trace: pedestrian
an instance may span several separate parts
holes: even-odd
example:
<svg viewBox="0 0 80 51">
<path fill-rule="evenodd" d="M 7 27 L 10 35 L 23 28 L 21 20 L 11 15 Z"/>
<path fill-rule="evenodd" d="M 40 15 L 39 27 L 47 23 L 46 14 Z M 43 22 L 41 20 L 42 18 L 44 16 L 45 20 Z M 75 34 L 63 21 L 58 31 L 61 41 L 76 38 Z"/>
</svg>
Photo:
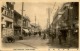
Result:
<svg viewBox="0 0 80 51">
<path fill-rule="evenodd" d="M 63 37 L 64 42 L 66 42 L 67 34 L 68 30 L 67 29 L 64 29 L 60 30 L 60 31 L 62 35 L 62 39 Z"/>
<path fill-rule="evenodd" d="M 29 32 L 29 38 L 31 36 L 31 32 Z"/>
<path fill-rule="evenodd" d="M 60 31 L 59 32 L 58 38 L 59 40 L 59 44 L 62 44 L 62 35 Z"/>
<path fill-rule="evenodd" d="M 49 44 L 53 43 L 51 42 L 52 40 L 52 36 L 50 31 L 47 32 L 47 33 L 49 40 L 48 44 Z"/>
<path fill-rule="evenodd" d="M 41 36 L 41 32 L 39 30 L 39 36 Z"/>
<path fill-rule="evenodd" d="M 19 40 L 23 40 L 23 39 L 22 35 L 19 35 Z"/>
<path fill-rule="evenodd" d="M 55 37 L 56 39 L 56 34 L 55 31 L 52 35 L 52 42 L 54 42 Z"/>
<path fill-rule="evenodd" d="M 43 39 L 46 39 L 46 34 L 44 32 Z"/>
</svg>

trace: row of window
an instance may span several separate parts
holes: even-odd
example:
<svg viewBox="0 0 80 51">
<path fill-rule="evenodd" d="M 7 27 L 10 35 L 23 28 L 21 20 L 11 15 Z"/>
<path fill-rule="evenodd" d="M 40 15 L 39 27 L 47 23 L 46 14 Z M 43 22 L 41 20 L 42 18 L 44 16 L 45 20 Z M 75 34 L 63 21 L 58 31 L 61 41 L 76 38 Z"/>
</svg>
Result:
<svg viewBox="0 0 80 51">
<path fill-rule="evenodd" d="M 10 10 L 6 10 L 3 6 L 1 9 L 1 13 L 8 16 L 9 17 L 13 17 L 13 12 Z"/>
<path fill-rule="evenodd" d="M 1 26 L 2 30 L 4 27 L 8 28 L 12 28 L 12 22 L 10 22 L 6 21 L 6 25 L 2 24 Z"/>
<path fill-rule="evenodd" d="M 23 27 L 24 27 L 28 26 L 28 22 L 24 21 L 23 22 Z"/>
</svg>

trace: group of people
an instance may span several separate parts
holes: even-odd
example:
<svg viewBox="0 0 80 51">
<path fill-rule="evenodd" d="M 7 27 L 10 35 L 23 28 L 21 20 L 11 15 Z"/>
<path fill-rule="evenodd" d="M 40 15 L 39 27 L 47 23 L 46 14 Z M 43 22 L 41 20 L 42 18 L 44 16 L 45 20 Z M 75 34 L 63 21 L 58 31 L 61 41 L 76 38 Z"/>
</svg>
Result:
<svg viewBox="0 0 80 51">
<path fill-rule="evenodd" d="M 68 30 L 67 29 L 63 29 L 58 31 L 60 31 L 60 32 L 58 36 L 59 42 L 59 44 L 62 44 L 62 40 L 66 43 Z"/>
<path fill-rule="evenodd" d="M 55 38 L 56 38 L 56 32 L 50 32 L 50 31 L 46 34 L 48 34 L 49 42 L 52 43 L 53 43 Z"/>
<path fill-rule="evenodd" d="M 41 31 L 37 32 L 34 32 L 34 36 L 38 34 L 40 37 L 41 35 Z"/>
<path fill-rule="evenodd" d="M 56 34 L 56 31 L 53 32 L 50 32 L 48 31 L 47 35 L 48 34 L 48 37 L 49 37 L 51 43 L 52 42 L 53 43 L 55 38 L 56 39 L 57 38 L 59 43 L 59 44 L 62 44 L 62 41 L 64 41 L 66 43 L 66 39 L 67 39 L 67 33 L 68 33 L 68 30 L 67 29 L 62 29 L 58 31 L 60 33 Z M 58 38 L 57 37 L 58 37 Z"/>
</svg>

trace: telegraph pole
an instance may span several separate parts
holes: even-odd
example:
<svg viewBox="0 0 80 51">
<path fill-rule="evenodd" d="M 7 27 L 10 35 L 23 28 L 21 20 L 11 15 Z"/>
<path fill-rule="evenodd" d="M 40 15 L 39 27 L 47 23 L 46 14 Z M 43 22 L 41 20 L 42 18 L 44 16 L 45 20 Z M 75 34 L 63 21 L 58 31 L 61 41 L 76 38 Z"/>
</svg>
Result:
<svg viewBox="0 0 80 51">
<path fill-rule="evenodd" d="M 50 8 L 48 8 L 48 19 L 49 27 L 49 31 L 50 31 Z M 50 33 L 50 32 L 49 32 L 49 33 Z"/>
<path fill-rule="evenodd" d="M 55 6 L 56 6 L 56 1 L 53 6 L 53 8 L 51 12 L 52 13 Z"/>
<path fill-rule="evenodd" d="M 23 11 L 24 6 L 24 2 L 22 2 L 22 6 L 21 15 L 22 13 L 21 22 L 21 35 L 23 35 L 23 32 L 22 34 L 23 30 L 23 13 L 24 9 Z"/>
<path fill-rule="evenodd" d="M 36 32 L 36 15 L 35 18 L 35 27 L 34 31 Z"/>
<path fill-rule="evenodd" d="M 36 25 L 36 15 L 35 17 L 35 27 Z"/>
<path fill-rule="evenodd" d="M 53 14 L 53 11 L 56 5 L 56 1 L 53 6 L 53 10 L 52 8 L 51 14 Z M 53 21 L 52 23 L 52 30 L 53 28 Z M 53 33 L 53 30 L 52 31 Z"/>
<path fill-rule="evenodd" d="M 51 40 L 50 33 L 51 35 L 50 30 L 50 8 L 48 8 L 48 21 L 47 19 L 48 23 L 48 30 L 49 28 L 48 32 L 49 38 L 49 43 L 51 42 L 50 38 Z"/>
</svg>

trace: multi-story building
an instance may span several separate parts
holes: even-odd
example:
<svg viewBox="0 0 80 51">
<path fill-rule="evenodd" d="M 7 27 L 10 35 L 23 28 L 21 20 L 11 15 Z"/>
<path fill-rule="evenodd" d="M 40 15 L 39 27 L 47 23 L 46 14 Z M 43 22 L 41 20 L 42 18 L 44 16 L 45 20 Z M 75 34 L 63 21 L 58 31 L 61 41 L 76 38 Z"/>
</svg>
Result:
<svg viewBox="0 0 80 51">
<path fill-rule="evenodd" d="M 28 31 L 31 31 L 30 26 L 31 28 L 30 21 L 30 20 L 28 16 L 24 16 L 23 19 L 23 26 L 22 27 L 23 31 L 23 35 L 26 36 L 28 36 L 26 35 L 30 32 Z"/>
<path fill-rule="evenodd" d="M 13 24 L 14 12 L 13 13 L 14 9 L 14 2 L 4 2 L 1 8 L 1 34 L 2 36 L 0 37 L 4 38 L 5 37 L 14 35 Z"/>
<path fill-rule="evenodd" d="M 14 9 L 14 2 L 7 2 L 3 3 L 3 4 L 1 8 L 1 14 L 2 12 L 1 17 L 1 37 L 6 39 L 6 37 L 9 37 L 14 36 L 15 37 L 21 35 L 21 26 L 24 31 L 24 28 L 27 33 L 28 31 L 28 30 L 30 27 L 30 21 L 28 17 L 24 17 L 23 15 L 23 20 L 22 19 L 22 15 L 20 14 L 15 10 Z M 23 21 L 23 25 L 22 24 Z M 27 30 L 26 31 L 26 29 L 27 29 Z"/>
<path fill-rule="evenodd" d="M 15 9 L 14 11 L 14 25 L 13 23 L 14 27 L 14 34 L 16 39 L 18 39 L 18 38 L 21 33 L 21 14 L 19 14 Z"/>
<path fill-rule="evenodd" d="M 24 29 L 28 29 L 30 26 L 30 20 L 28 16 L 24 16 L 26 17 L 23 17 L 23 27 Z"/>
<path fill-rule="evenodd" d="M 79 37 L 78 39 L 78 28 L 79 28 L 78 24 L 79 16 L 79 11 L 78 13 L 79 9 L 79 3 L 77 2 L 67 2 L 69 3 L 64 3 L 60 10 L 56 13 L 56 15 L 53 19 L 53 21 L 51 25 L 53 27 L 52 31 L 54 29 L 56 29 L 56 34 L 59 34 L 59 30 L 65 28 L 63 29 L 67 29 L 68 30 L 67 35 L 67 39 L 71 41 L 68 42 L 73 41 L 72 38 L 73 38 L 75 42 L 72 42 L 76 44 L 77 44 L 76 46 L 78 46 L 78 41 Z M 76 38 L 77 41 L 75 41 Z"/>
<path fill-rule="evenodd" d="M 78 10 L 78 3 L 76 2 L 72 2 L 74 3 L 65 3 L 62 7 L 56 14 L 56 15 L 53 19 L 52 25 L 55 29 L 60 28 L 66 27 L 64 28 L 69 29 L 71 28 L 72 29 L 75 27 L 72 27 L 77 24 L 78 24 L 78 14 L 79 16 L 78 12 L 79 8 Z M 76 13 L 75 14 L 75 12 L 76 12 Z M 76 21 L 76 24 L 75 23 Z"/>
<path fill-rule="evenodd" d="M 21 34 L 21 33 L 24 35 L 26 35 L 24 34 L 29 32 L 30 22 L 29 18 L 27 16 L 23 17 L 25 16 L 22 17 L 21 13 L 20 15 L 15 9 L 14 14 L 14 34 L 17 39 L 18 39 L 18 38 Z M 22 28 L 23 31 L 21 32 L 21 28 Z M 25 32 L 26 33 L 22 33 L 23 32 Z M 22 20 L 23 20 L 23 21 L 22 22 Z M 23 23 L 23 24 L 22 25 L 22 23 Z"/>
</svg>

